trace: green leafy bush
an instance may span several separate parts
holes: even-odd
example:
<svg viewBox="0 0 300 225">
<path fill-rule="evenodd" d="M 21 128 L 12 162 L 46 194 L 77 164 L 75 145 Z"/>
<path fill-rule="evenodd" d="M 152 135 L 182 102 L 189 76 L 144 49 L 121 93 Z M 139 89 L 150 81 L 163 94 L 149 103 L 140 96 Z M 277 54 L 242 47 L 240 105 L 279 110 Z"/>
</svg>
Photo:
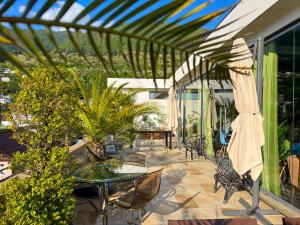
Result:
<svg viewBox="0 0 300 225">
<path fill-rule="evenodd" d="M 20 90 L 17 94 L 15 100 L 10 107 L 10 118 L 15 139 L 27 147 L 27 151 L 22 153 L 16 153 L 11 162 L 11 168 L 15 173 L 22 172 L 22 177 L 8 180 L 0 187 L 0 202 L 2 202 L 0 209 L 0 223 L 7 224 L 33 225 L 68 224 L 71 220 L 73 215 L 75 204 L 75 200 L 72 196 L 74 179 L 69 175 L 72 168 L 69 152 L 68 144 L 71 138 L 75 137 L 79 127 L 78 118 L 76 115 L 77 106 L 79 97 L 75 93 L 72 85 L 67 81 L 68 75 L 63 69 L 61 75 L 65 76 L 63 80 L 53 68 L 44 67 L 46 68 L 38 68 L 33 70 L 30 77 L 21 77 Z"/>
<path fill-rule="evenodd" d="M 5 200 L 4 208 L 2 210 L 2 214 L 1 219 L 4 224 L 44 225 L 57 224 L 69 224 L 73 215 L 75 200 L 71 197 L 72 189 L 72 178 L 66 178 L 59 173 L 58 174 L 49 176 L 43 173 L 38 180 L 34 177 L 28 177 L 23 179 L 15 178 L 4 183 L 0 190 L 2 196 Z"/>
<path fill-rule="evenodd" d="M 289 128 L 287 124 L 287 121 L 283 121 L 278 127 L 278 143 L 279 153 L 279 157 L 281 161 L 286 159 L 289 154 L 290 154 L 291 150 L 291 142 L 287 139 L 287 135 L 289 132 L 288 133 Z"/>
<path fill-rule="evenodd" d="M 69 155 L 67 147 L 55 147 L 44 155 L 42 150 L 40 151 L 34 151 L 30 149 L 25 153 L 17 154 L 12 163 L 12 168 L 14 169 L 22 167 L 27 174 L 24 174 L 25 178 L 20 179 L 18 178 L 11 179 L 3 183 L 0 187 L 0 201 L 2 200 L 3 204 L 0 208 L 0 217 L 5 223 L 3 224 L 35 224 L 39 225 L 56 224 L 67 224 L 72 218 L 74 210 L 75 199 L 72 196 L 74 178 L 70 177 L 68 171 L 69 165 L 68 161 Z"/>
<path fill-rule="evenodd" d="M 78 118 L 76 115 L 76 111 L 79 97 L 75 92 L 75 87 L 68 82 L 67 81 L 69 75 L 66 70 L 61 69 L 61 74 L 59 75 L 56 70 L 50 67 L 38 67 L 32 71 L 31 76 L 23 76 L 17 73 L 17 76 L 22 77 L 20 83 L 20 90 L 16 96 L 14 101 L 10 106 L 10 112 L 8 116 L 9 119 L 12 124 L 12 129 L 14 132 L 14 136 L 18 141 L 18 142 L 35 149 L 40 148 L 50 148 L 56 145 L 64 145 L 78 134 L 79 127 Z"/>
</svg>

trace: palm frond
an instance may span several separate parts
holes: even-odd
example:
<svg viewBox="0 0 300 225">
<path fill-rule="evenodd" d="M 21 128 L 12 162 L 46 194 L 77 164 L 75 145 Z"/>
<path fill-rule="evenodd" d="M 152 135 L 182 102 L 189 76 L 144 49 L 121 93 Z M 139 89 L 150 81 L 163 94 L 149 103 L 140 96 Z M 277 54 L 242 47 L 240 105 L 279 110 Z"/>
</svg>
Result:
<svg viewBox="0 0 300 225">
<path fill-rule="evenodd" d="M 101 74 L 93 79 L 92 86 L 84 86 L 77 75 L 74 75 L 78 86 L 83 96 L 87 96 L 88 99 L 78 106 L 78 112 L 79 116 L 86 134 L 90 141 L 102 141 L 110 134 L 123 133 L 124 134 L 129 125 L 132 125 L 134 118 L 147 114 L 156 112 L 157 108 L 146 104 L 135 104 L 135 96 L 138 91 L 129 91 L 128 93 L 122 92 L 122 88 L 127 84 L 123 84 L 115 87 L 115 83 L 113 83 L 107 87 L 100 88 L 102 78 Z"/>
<path fill-rule="evenodd" d="M 199 33 L 199 29 L 232 8 L 231 6 L 203 16 L 195 18 L 195 16 L 209 5 L 211 1 L 197 5 L 190 12 L 184 12 L 186 8 L 195 2 L 191 0 L 173 0 L 157 6 L 158 0 L 150 0 L 138 4 L 138 1 L 122 0 L 111 1 L 111 3 L 103 5 L 105 1 L 97 0 L 92 1 L 71 21 L 62 20 L 76 2 L 75 0 L 66 0 L 53 19 L 46 19 L 42 16 L 59 1 L 51 0 L 45 1 L 33 17 L 29 16 L 33 9 L 36 1 L 29 0 L 21 16 L 9 16 L 5 13 L 14 5 L 14 1 L 7 1 L 0 9 L 0 43 L 14 45 L 25 53 L 33 56 L 41 63 L 49 62 L 52 66 L 56 66 L 46 48 L 40 40 L 34 29 L 35 26 L 40 26 L 47 30 L 47 37 L 63 60 L 67 60 L 61 50 L 60 42 L 53 36 L 53 29 L 58 28 L 66 30 L 68 37 L 78 54 L 90 63 L 87 56 L 80 46 L 80 35 L 86 35 L 92 49 L 105 69 L 116 71 L 114 67 L 114 56 L 112 46 L 112 39 L 117 36 L 123 45 L 127 46 L 128 60 L 135 74 L 145 74 L 150 67 L 154 82 L 157 78 L 158 60 L 163 60 L 163 76 L 165 80 L 170 75 L 174 75 L 178 60 L 175 59 L 180 55 L 184 55 L 187 60 L 192 55 L 193 59 L 202 58 L 201 62 L 208 62 L 219 71 L 229 70 L 226 62 L 232 58 L 227 47 L 220 47 L 221 39 L 225 37 L 228 33 L 206 40 L 207 35 L 212 33 L 213 31 Z M 4 48 L 0 48 L 0 54 L 6 59 L 22 70 L 26 71 L 22 63 L 15 59 Z M 203 52 L 208 52 L 207 48 L 214 50 L 213 46 L 217 46 L 218 51 L 229 52 L 221 57 L 210 58 L 209 54 L 203 57 Z M 102 41 L 98 41 L 99 37 L 104 40 L 105 47 L 107 55 L 102 53 Z M 197 66 L 194 59 L 193 65 L 188 67 L 189 73 Z M 28 27 L 30 32 L 24 32 L 23 27 Z M 4 28 L 4 23 L 13 29 Z M 208 41 L 208 46 L 203 45 Z M 216 42 L 211 44 L 212 40 Z"/>
</svg>

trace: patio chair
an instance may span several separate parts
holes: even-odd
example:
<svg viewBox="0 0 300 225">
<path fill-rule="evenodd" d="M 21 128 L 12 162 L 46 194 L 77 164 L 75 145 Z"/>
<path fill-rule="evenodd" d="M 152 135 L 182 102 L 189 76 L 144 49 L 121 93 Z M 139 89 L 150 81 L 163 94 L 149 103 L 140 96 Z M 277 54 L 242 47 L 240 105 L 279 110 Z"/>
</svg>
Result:
<svg viewBox="0 0 300 225">
<path fill-rule="evenodd" d="M 129 150 L 130 153 L 134 153 L 139 151 L 141 142 L 141 138 L 139 135 L 134 141 L 133 145 Z"/>
<path fill-rule="evenodd" d="M 145 211 L 145 206 L 159 193 L 160 187 L 161 182 L 162 168 L 160 169 L 142 176 L 136 179 L 134 187 L 126 188 L 128 190 L 125 194 L 115 197 L 115 195 L 111 195 L 109 199 L 109 203 L 114 206 L 131 211 L 132 215 L 132 219 L 130 222 L 126 213 L 127 223 L 134 223 L 134 211 L 139 211 L 139 221 L 142 222 L 143 220 L 141 213 L 141 210 Z M 120 188 L 123 184 L 120 181 Z"/>
<path fill-rule="evenodd" d="M 205 137 L 204 138 L 202 141 L 204 141 L 204 149 L 202 149 L 201 144 L 201 140 L 200 136 L 196 136 L 188 139 L 186 144 L 185 145 L 186 153 L 186 157 L 188 157 L 188 152 L 189 152 L 191 156 L 191 160 L 195 159 L 194 158 L 194 152 L 198 152 L 196 153 L 200 156 L 201 155 L 205 157 L 203 158 L 206 158 L 205 151 L 206 146 Z"/>
<path fill-rule="evenodd" d="M 186 143 L 185 146 L 186 153 L 186 157 L 188 157 L 188 152 L 190 153 L 191 159 L 192 161 L 194 157 L 193 154 L 194 152 L 197 148 L 198 142 L 198 138 L 192 137 L 193 138 L 189 138 Z"/>
<path fill-rule="evenodd" d="M 289 155 L 287 159 L 289 172 L 290 176 L 291 184 L 292 188 L 291 197 L 291 204 L 293 204 L 295 191 L 300 185 L 300 156 L 296 155 Z"/>
<path fill-rule="evenodd" d="M 289 218 L 283 217 L 282 219 L 283 225 L 300 225 L 300 217 L 294 218 Z"/>
<path fill-rule="evenodd" d="M 189 220 L 170 220 L 168 221 L 168 225 L 257 225 L 257 220 L 253 218 L 244 218 L 242 219 L 207 219 Z"/>
<path fill-rule="evenodd" d="M 219 155 L 220 158 L 225 156 L 226 152 L 226 147 L 228 146 L 228 142 L 226 141 L 226 137 L 224 132 L 220 131 L 220 137 L 221 149 Z"/>
<path fill-rule="evenodd" d="M 106 145 L 106 152 L 107 156 L 113 157 L 119 155 L 123 153 L 123 150 L 124 146 L 123 148 L 124 143 L 122 142 L 110 140 L 111 141 L 106 142 L 105 147 Z"/>
<path fill-rule="evenodd" d="M 141 166 L 145 166 L 146 159 L 146 155 L 141 153 L 130 153 L 126 155 L 123 160 L 124 162 L 124 163 L 132 165 Z"/>
<path fill-rule="evenodd" d="M 220 183 L 225 189 L 225 193 L 223 202 L 224 204 L 228 202 L 228 200 L 232 193 L 236 190 L 245 190 L 244 186 L 243 181 L 237 173 L 233 168 L 230 160 L 228 156 L 225 156 L 219 160 L 217 171 L 215 175 L 214 174 L 215 182 L 214 189 L 214 193 L 216 193 L 218 189 L 218 183 Z"/>
</svg>

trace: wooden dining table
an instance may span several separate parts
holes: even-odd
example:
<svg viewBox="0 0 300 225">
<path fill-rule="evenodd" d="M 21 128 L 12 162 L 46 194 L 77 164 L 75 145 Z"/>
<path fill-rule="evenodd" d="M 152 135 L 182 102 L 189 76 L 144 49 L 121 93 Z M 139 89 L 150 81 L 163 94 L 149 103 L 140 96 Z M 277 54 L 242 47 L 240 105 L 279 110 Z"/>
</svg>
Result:
<svg viewBox="0 0 300 225">
<path fill-rule="evenodd" d="M 151 134 L 149 135 L 158 134 L 165 134 L 165 144 L 167 148 L 168 146 L 171 151 L 172 149 L 172 130 L 162 129 L 142 129 L 133 131 L 135 133 L 142 134 L 140 135 L 147 134 Z"/>
</svg>

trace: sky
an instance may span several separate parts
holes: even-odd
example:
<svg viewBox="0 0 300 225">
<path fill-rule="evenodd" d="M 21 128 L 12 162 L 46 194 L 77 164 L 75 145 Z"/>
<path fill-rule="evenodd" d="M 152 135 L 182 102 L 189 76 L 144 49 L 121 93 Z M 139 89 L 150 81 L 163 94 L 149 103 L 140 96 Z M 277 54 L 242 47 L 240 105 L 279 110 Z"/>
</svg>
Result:
<svg viewBox="0 0 300 225">
<path fill-rule="evenodd" d="M 232 5 L 239 0 L 214 0 L 209 6 L 192 16 L 183 22 L 195 19 L 201 16 L 207 15 L 208 13 L 216 11 Z M 60 21 L 68 22 L 72 21 L 92 0 L 77 0 L 66 13 Z M 8 16 L 16 16 L 21 15 L 24 11 L 29 0 L 16 0 L 15 2 L 4 15 Z M 57 14 L 63 5 L 65 0 L 57 0 L 57 2 L 50 7 L 42 16 L 43 19 L 54 19 Z M 79 22 L 83 23 L 89 21 L 94 16 L 103 8 L 111 3 L 116 0 L 105 0 L 100 6 L 85 17 Z M 136 20 L 139 16 L 148 14 L 149 12 L 154 11 L 158 8 L 172 0 L 160 0 L 152 7 L 144 11 L 140 14 L 132 18 L 129 22 Z M 177 15 L 178 17 L 191 10 L 201 4 L 208 0 L 195 0 L 192 4 Z M 28 16 L 33 17 L 36 13 L 47 0 L 38 0 L 30 12 Z M 205 26 L 203 28 L 212 29 L 218 25 L 225 15 L 225 14 L 216 19 Z M 136 0 L 136 3 L 127 10 L 120 14 L 120 17 L 128 12 L 146 1 L 147 0 Z M 106 19 L 109 15 L 106 16 L 95 21 L 93 25 L 97 26 Z M 5 0 L 0 6 L 1 7 L 9 0 Z M 111 21 L 111 23 L 118 20 L 118 17 Z M 110 24 L 106 24 L 109 26 Z"/>
</svg>

